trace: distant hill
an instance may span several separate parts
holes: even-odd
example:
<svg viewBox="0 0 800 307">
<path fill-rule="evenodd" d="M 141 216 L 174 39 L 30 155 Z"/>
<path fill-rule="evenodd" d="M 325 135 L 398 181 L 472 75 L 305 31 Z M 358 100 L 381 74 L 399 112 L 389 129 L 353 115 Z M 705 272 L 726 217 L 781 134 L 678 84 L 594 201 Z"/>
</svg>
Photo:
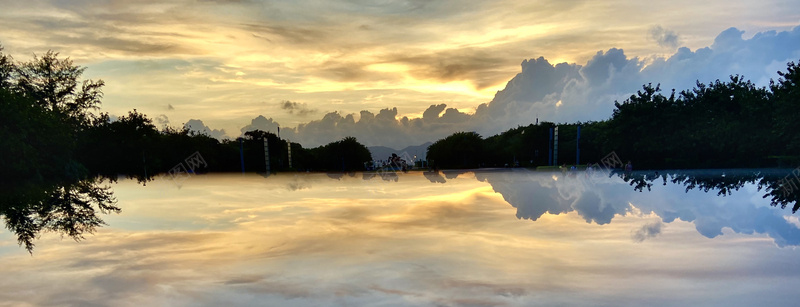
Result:
<svg viewBox="0 0 800 307">
<path fill-rule="evenodd" d="M 378 161 L 385 160 L 392 155 L 392 153 L 402 156 L 404 152 L 408 154 L 412 158 L 416 155 L 418 159 L 426 159 L 426 155 L 427 149 L 433 142 L 427 142 L 421 145 L 413 146 L 409 146 L 405 148 L 401 149 L 395 149 L 384 146 L 373 146 L 367 147 L 371 153 L 374 160 Z"/>
</svg>

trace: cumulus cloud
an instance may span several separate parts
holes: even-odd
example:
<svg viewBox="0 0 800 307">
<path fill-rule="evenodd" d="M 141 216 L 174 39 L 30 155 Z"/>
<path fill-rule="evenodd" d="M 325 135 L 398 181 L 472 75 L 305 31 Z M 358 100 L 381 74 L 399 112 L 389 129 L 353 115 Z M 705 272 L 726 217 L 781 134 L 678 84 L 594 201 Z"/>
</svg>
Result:
<svg viewBox="0 0 800 307">
<path fill-rule="evenodd" d="M 543 57 L 522 60 L 521 69 L 491 101 L 478 105 L 472 113 L 451 108 L 445 103 L 433 104 L 421 112 L 421 117 L 402 116 L 397 107 L 384 108 L 377 111 L 363 110 L 359 113 L 328 112 L 319 119 L 291 127 L 285 127 L 280 134 L 309 147 L 317 146 L 348 136 L 353 136 L 366 145 L 379 145 L 398 148 L 437 140 L 458 131 L 474 131 L 488 137 L 513 127 L 533 123 L 537 117 L 542 121 L 565 122 L 604 120 L 611 116 L 615 101 L 622 101 L 648 83 L 659 84 L 664 91 L 691 89 L 697 80 L 708 83 L 738 73 L 762 86 L 768 85 L 770 79 L 778 77 L 776 71 L 785 68 L 785 62 L 800 60 L 800 26 L 788 31 L 779 32 L 771 31 L 758 33 L 749 39 L 743 38 L 743 31 L 733 28 L 721 32 L 710 46 L 693 50 L 681 46 L 669 57 L 644 60 L 637 57 L 629 57 L 622 49 L 614 48 L 596 52 L 585 64 L 567 63 L 552 63 Z M 458 58 L 438 64 L 435 60 L 419 56 L 399 57 L 394 60 L 416 65 L 440 67 L 435 79 L 460 78 L 474 67 L 482 66 L 479 53 L 471 56 L 462 56 L 462 63 L 479 63 L 447 69 L 450 63 L 458 63 Z M 278 122 L 259 115 L 242 132 L 258 128 L 267 131 L 277 131 Z M 309 114 L 308 107 L 301 103 L 286 101 L 281 104 L 282 109 L 297 114 Z M 679 41 L 676 34 L 662 28 L 655 28 L 663 42 Z M 403 110 L 403 112 L 419 112 L 419 110 Z"/>
<path fill-rule="evenodd" d="M 183 126 L 193 132 L 206 135 L 218 139 L 223 139 L 227 138 L 226 132 L 222 129 L 212 129 L 205 125 L 202 120 L 195 119 L 191 119 Z"/>
<path fill-rule="evenodd" d="M 659 46 L 663 47 L 667 47 L 673 49 L 677 48 L 679 44 L 679 36 L 675 32 L 671 30 L 665 29 L 659 25 L 655 25 L 650 28 L 649 32 L 650 38 L 657 42 Z"/>
<path fill-rule="evenodd" d="M 455 129 L 491 133 L 534 121 L 537 113 L 542 120 L 561 121 L 600 119 L 609 114 L 614 100 L 634 92 L 643 83 L 677 84 L 669 78 L 678 77 L 691 87 L 695 78 L 707 81 L 740 72 L 757 82 L 769 80 L 788 57 L 775 56 L 778 49 L 794 50 L 798 41 L 792 32 L 765 32 L 744 40 L 738 31 L 730 31 L 707 49 L 694 49 L 715 36 L 716 26 L 732 19 L 754 31 L 796 22 L 798 6 L 785 5 L 784 0 L 742 4 L 736 8 L 745 15 L 708 14 L 717 4 L 705 3 L 676 17 L 659 13 L 679 9 L 681 3 L 664 3 L 659 10 L 642 10 L 618 1 L 602 7 L 580 5 L 581 1 L 546 1 L 533 4 L 516 1 L 402 1 L 365 5 L 358 1 L 297 2 L 217 0 L 201 1 L 178 0 L 165 3 L 149 1 L 115 1 L 101 2 L 44 0 L 33 3 L 7 2 L 0 14 L 0 28 L 4 29 L 3 42 L 12 54 L 31 54 L 52 48 L 82 64 L 92 63 L 86 73 L 104 77 L 109 86 L 125 84 L 106 96 L 104 106 L 120 106 L 145 97 L 149 103 L 161 109 L 168 104 L 201 106 L 197 108 L 177 108 L 184 118 L 201 118 L 210 124 L 224 114 L 226 125 L 231 125 L 231 115 L 241 124 L 259 114 L 228 113 L 231 103 L 241 109 L 255 110 L 248 102 L 292 100 L 320 103 L 341 99 L 340 110 L 333 103 L 312 107 L 338 111 L 343 119 L 352 114 L 357 122 L 361 109 L 377 114 L 381 108 L 398 108 L 398 127 L 407 113 L 410 120 L 424 110 L 417 107 L 445 103 L 473 116 L 461 120 Z M 674 58 L 640 60 L 628 53 L 608 47 L 635 47 L 635 54 L 643 57 L 666 50 L 657 44 L 678 48 L 685 40 L 693 48 L 676 52 Z M 486 90 L 508 81 L 516 63 L 533 57 L 514 84 L 508 84 L 502 94 L 489 103 Z M 424 126 L 398 130 L 400 135 L 422 130 L 435 139 L 456 131 Z M 580 74 L 588 59 L 602 48 L 597 65 L 614 59 L 613 64 Z M 279 114 L 263 114 L 295 128 L 295 115 L 276 108 Z M 390 134 L 380 144 L 402 147 L 402 137 L 395 140 Z M 523 80 L 542 80 L 550 69 L 553 82 L 527 83 Z M 641 20 L 657 20 L 669 27 L 641 25 Z M 374 94 L 388 97 L 380 104 L 365 98 Z M 577 59 L 576 63 L 562 65 L 553 58 Z M 429 140 L 412 137 L 404 139 L 418 144 Z M 124 63 L 165 65 L 164 69 Z M 691 40 L 677 35 L 677 31 L 691 33 Z M 763 8 L 781 7 L 779 14 Z M 641 44 L 647 36 L 657 43 Z M 299 141 L 315 138 L 298 134 Z M 229 132 L 242 126 L 224 126 Z M 177 98 L 174 89 L 185 90 Z M 180 61 L 193 65 L 170 65 Z M 213 68 L 200 63 L 214 62 Z"/>
<path fill-rule="evenodd" d="M 275 122 L 272 118 L 267 118 L 261 115 L 251 120 L 250 124 L 240 129 L 243 136 L 245 132 L 251 131 L 258 130 L 275 133 L 277 134 L 279 127 L 279 123 Z"/>
<path fill-rule="evenodd" d="M 743 39 L 743 31 L 733 28 L 721 32 L 710 46 L 693 50 L 683 47 L 668 57 L 643 60 L 637 57 L 629 57 L 623 49 L 615 48 L 597 52 L 584 63 L 552 63 L 543 57 L 528 59 L 521 62 L 521 71 L 515 76 L 488 102 L 478 105 L 473 111 L 467 112 L 448 107 L 445 103 L 432 104 L 425 110 L 399 110 L 396 106 L 377 110 L 363 110 L 358 113 L 329 112 L 318 119 L 290 128 L 286 127 L 282 134 L 306 146 L 317 146 L 347 136 L 353 136 L 363 143 L 398 148 L 437 140 L 458 131 L 475 131 L 487 137 L 517 126 L 533 123 L 537 117 L 542 121 L 569 122 L 607 119 L 611 116 L 615 101 L 622 101 L 639 90 L 644 83 L 660 84 L 665 91 L 691 89 L 696 81 L 709 82 L 736 74 L 741 74 L 760 85 L 767 85 L 770 79 L 777 77 L 776 70 L 785 67 L 785 62 L 800 59 L 800 26 L 789 31 L 756 33 L 751 39 Z M 478 51 L 459 53 L 445 52 L 392 57 L 387 62 L 406 65 L 417 78 L 427 78 L 445 82 L 449 80 L 472 79 L 495 69 L 491 62 L 501 60 Z M 670 30 L 655 26 L 650 32 L 658 34 L 660 41 L 665 44 L 680 43 L 679 36 Z M 295 110 L 303 106 L 283 102 L 287 109 Z M 400 116 L 404 113 L 422 113 L 420 117 Z"/>
<path fill-rule="evenodd" d="M 324 115 L 322 119 L 313 121 L 290 128 L 283 129 L 282 136 L 310 147 L 317 146 L 349 136 L 353 136 L 366 145 L 382 145 L 394 148 L 401 148 L 412 145 L 418 145 L 462 129 L 466 126 L 463 124 L 471 119 L 470 115 L 453 108 L 446 109 L 446 105 L 431 105 L 424 113 L 426 117 L 409 119 L 407 116 L 399 117 L 397 108 L 387 108 L 379 110 L 377 114 L 366 110 L 361 111 L 359 115 L 353 114 L 342 115 L 338 112 L 331 112 Z"/>
</svg>

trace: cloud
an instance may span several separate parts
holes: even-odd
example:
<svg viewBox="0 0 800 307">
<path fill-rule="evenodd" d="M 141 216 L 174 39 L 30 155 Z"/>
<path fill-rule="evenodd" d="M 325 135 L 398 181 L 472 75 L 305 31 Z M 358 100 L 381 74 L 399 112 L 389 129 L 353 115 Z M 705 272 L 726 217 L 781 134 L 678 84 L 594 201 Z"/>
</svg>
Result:
<svg viewBox="0 0 800 307">
<path fill-rule="evenodd" d="M 572 211 L 571 205 L 577 197 L 573 195 L 566 194 L 562 195 L 554 186 L 551 180 L 542 180 L 536 176 L 518 176 L 511 173 L 490 173 L 478 172 L 475 177 L 480 181 L 488 182 L 496 193 L 500 193 L 505 201 L 517 209 L 516 216 L 519 219 L 525 219 L 535 221 L 546 213 L 553 214 L 558 214 Z"/>
<path fill-rule="evenodd" d="M 163 114 L 161 114 L 157 116 L 152 120 L 156 123 L 157 128 L 158 127 L 164 127 L 168 126 L 170 122 L 167 116 Z"/>
<path fill-rule="evenodd" d="M 243 136 L 247 132 L 256 130 L 260 130 L 268 132 L 277 133 L 280 125 L 271 118 L 267 118 L 260 114 L 259 116 L 251 120 L 251 123 L 240 130 Z"/>
<path fill-rule="evenodd" d="M 770 67 L 800 58 L 800 26 L 790 31 L 758 33 L 750 39 L 742 38 L 743 31 L 732 28 L 720 33 L 712 46 L 693 50 L 683 47 L 667 58 L 658 58 L 647 62 L 635 57 L 629 58 L 622 49 L 612 48 L 606 51 L 599 51 L 583 65 L 566 63 L 552 64 L 543 57 L 522 61 L 520 72 L 489 102 L 478 106 L 472 115 L 447 108 L 446 104 L 432 105 L 422 113 L 422 118 L 395 118 L 393 122 L 354 121 L 349 115 L 331 115 L 322 120 L 297 127 L 297 138 L 302 139 L 321 130 L 310 128 L 318 126 L 326 126 L 325 135 L 341 134 L 357 135 L 369 140 L 370 144 L 398 147 L 440 138 L 457 131 L 476 131 L 487 137 L 518 125 L 526 125 L 534 122 L 535 118 L 555 122 L 569 122 L 607 119 L 611 115 L 615 101 L 622 101 L 648 83 L 659 84 L 667 91 L 673 88 L 680 90 L 693 88 L 696 80 L 707 83 L 717 79 L 726 79 L 729 75 L 740 74 L 762 86 L 777 75 Z M 380 140 L 367 131 L 379 132 L 384 143 L 373 143 Z M 373 114 L 362 110 L 362 117 L 368 118 Z M 664 36 L 669 40 L 670 32 L 664 29 Z M 443 70 L 443 76 L 447 76 L 447 70 Z"/>
<path fill-rule="evenodd" d="M 450 107 L 451 103 L 432 103 L 424 111 L 394 106 L 376 109 L 367 107 L 358 112 L 333 111 L 323 114 L 320 118 L 292 126 L 284 125 L 280 135 L 308 147 L 316 147 L 351 135 L 368 146 L 380 145 L 397 148 L 438 140 L 457 131 L 475 131 L 487 137 L 519 125 L 527 125 L 536 121 L 567 122 L 603 120 L 611 116 L 615 101 L 623 101 L 647 83 L 660 84 L 665 91 L 691 89 L 697 80 L 708 83 L 739 73 L 761 86 L 767 85 L 770 79 L 777 77 L 776 70 L 784 68 L 786 62 L 800 60 L 800 26 L 791 30 L 779 32 L 773 31 L 761 32 L 748 39 L 743 37 L 743 31 L 731 28 L 719 33 L 711 46 L 695 49 L 680 47 L 670 56 L 643 59 L 628 56 L 623 49 L 615 48 L 597 51 L 584 63 L 552 63 L 543 56 L 524 60 L 520 63 L 520 71 L 489 101 L 469 110 Z M 476 76 L 498 69 L 492 63 L 501 59 L 478 50 L 468 49 L 462 52 L 442 51 L 389 56 L 385 63 L 404 65 L 407 75 L 445 82 L 449 80 L 478 80 Z M 277 132 L 279 113 L 271 117 L 258 116 L 240 131 L 258 129 Z M 283 100 L 279 105 L 281 110 L 292 115 L 307 116 L 314 113 L 312 108 L 304 103 Z M 343 79 L 352 73 L 356 79 L 375 75 L 364 69 L 366 63 L 353 62 L 342 68 Z M 662 28 L 658 31 L 666 43 L 671 40 L 670 31 Z M 337 69 L 335 64 L 324 64 L 316 69 Z M 380 92 L 379 96 L 392 93 Z M 336 93 L 328 91 L 325 95 Z"/>
<path fill-rule="evenodd" d="M 431 183 L 446 183 L 446 179 L 438 172 L 424 172 L 423 174 L 427 180 L 428 179 Z"/>
<path fill-rule="evenodd" d="M 310 109 L 306 103 L 302 103 L 294 102 L 286 100 L 280 103 L 280 108 L 284 110 L 291 114 L 296 114 L 294 115 L 304 116 L 312 114 L 318 111 L 315 109 Z"/>
<path fill-rule="evenodd" d="M 504 70 L 508 63 L 508 57 L 502 57 L 500 52 L 491 53 L 487 50 L 472 48 L 463 49 L 442 51 L 434 53 L 425 53 L 390 55 L 387 63 L 401 64 L 409 67 L 410 74 L 416 78 L 432 80 L 443 83 L 463 80 L 471 82 L 475 88 L 479 90 L 503 82 L 508 73 Z"/>
<path fill-rule="evenodd" d="M 320 28 L 297 26 L 272 25 L 266 24 L 242 24 L 244 27 L 252 32 L 254 36 L 265 39 L 271 42 L 275 41 L 280 42 L 285 42 L 293 44 L 314 44 L 320 41 L 324 41 L 330 34 L 327 30 Z"/>
<path fill-rule="evenodd" d="M 655 25 L 650 28 L 649 32 L 650 38 L 657 42 L 659 46 L 674 49 L 679 46 L 679 36 L 674 31 L 662 28 L 660 25 Z"/>
<path fill-rule="evenodd" d="M 9 22 L 3 24 L 4 29 L 18 33 L 35 32 L 40 42 L 46 42 L 46 46 L 59 51 L 70 50 L 73 56 L 84 57 L 91 57 L 91 53 L 107 55 L 158 55 L 197 54 L 200 50 L 191 46 L 182 39 L 184 35 L 162 30 L 179 16 L 175 11 L 140 13 L 149 7 L 145 4 L 130 4 L 120 3 L 110 4 L 113 9 L 101 4 L 91 3 L 78 4 L 73 2 L 69 4 L 63 3 L 56 3 L 48 7 L 38 4 L 39 14 L 26 15 L 26 13 L 5 17 Z M 61 18 L 42 17 L 49 13 L 61 13 Z M 41 50 L 31 49 L 30 52 L 41 52 Z M 155 27 L 162 27 L 160 31 Z M 110 9 L 111 13 L 105 9 Z"/>
<path fill-rule="evenodd" d="M 322 67 L 323 76 L 333 80 L 346 82 L 361 81 L 370 79 L 376 74 L 371 74 L 363 69 L 363 64 L 358 63 L 354 64 L 348 63 L 328 63 Z"/>
<path fill-rule="evenodd" d="M 221 140 L 227 138 L 226 132 L 222 129 L 212 129 L 205 125 L 202 120 L 195 119 L 191 119 L 183 126 L 191 131 L 199 134 L 203 134 Z"/>
<path fill-rule="evenodd" d="M 631 237 L 634 242 L 642 242 L 647 239 L 655 237 L 660 234 L 664 225 L 660 220 L 643 225 L 640 229 L 632 232 Z"/>
<path fill-rule="evenodd" d="M 445 109 L 447 105 L 432 105 L 424 113 L 427 117 L 410 119 L 406 116 L 399 117 L 397 108 L 387 108 L 379 110 L 377 114 L 366 110 L 361 111 L 360 114 L 349 114 L 343 115 L 338 112 L 331 112 L 324 115 L 322 119 L 311 121 L 293 128 L 282 129 L 282 136 L 309 147 L 319 146 L 349 136 L 354 136 L 361 142 L 369 146 L 376 145 L 383 145 L 394 148 L 401 148 L 412 145 L 418 145 L 462 129 L 471 118 L 469 114 L 460 111 L 453 108 Z M 445 113 L 440 115 L 443 108 Z M 251 125 L 244 128 L 249 129 Z"/>
<path fill-rule="evenodd" d="M 545 214 L 557 215 L 574 211 L 588 223 L 610 224 L 615 216 L 626 216 L 635 210 L 644 214 L 654 214 L 661 218 L 631 232 L 631 239 L 637 243 L 659 235 L 665 225 L 679 219 L 683 221 L 693 223 L 698 233 L 708 238 L 712 238 L 723 235 L 722 228 L 729 228 L 735 233 L 749 234 L 758 233 L 767 235 L 780 247 L 800 245 L 800 230 L 791 220 L 784 218 L 785 211 L 756 202 L 764 201 L 756 184 L 747 184 L 750 188 L 740 189 L 721 199 L 716 193 L 708 193 L 699 189 L 686 191 L 684 184 L 654 185 L 648 193 L 637 192 L 615 176 L 611 178 L 601 175 L 591 178 L 569 178 L 562 176 L 555 181 L 547 172 L 476 172 L 475 176 L 480 181 L 488 182 L 496 193 L 500 193 L 505 201 L 517 209 L 517 218 L 535 221 Z M 427 178 L 432 182 L 436 182 L 435 178 Z"/>
<path fill-rule="evenodd" d="M 148 70 L 141 74 L 130 74 L 136 68 L 113 66 L 97 73 L 118 90 L 108 92 L 103 106 L 119 108 L 134 101 L 147 101 L 156 108 L 175 101 L 175 89 L 181 89 L 181 96 L 202 108 L 192 108 L 181 100 L 180 117 L 202 119 L 212 126 L 224 121 L 226 130 L 239 130 L 233 119 L 242 124 L 256 115 L 253 101 L 304 101 L 321 110 L 337 110 L 343 117 L 364 110 L 376 113 L 382 108 L 398 108 L 400 115 L 420 113 L 419 106 L 444 103 L 468 113 L 489 100 L 492 94 L 515 73 L 514 68 L 522 59 L 543 57 L 555 65 L 567 60 L 581 66 L 599 50 L 607 51 L 612 47 L 623 48 L 628 59 L 640 57 L 649 65 L 650 55 L 663 53 L 665 49 L 645 39 L 656 37 L 661 44 L 686 44 L 692 51 L 709 43 L 725 23 L 734 20 L 749 33 L 796 23 L 800 9 L 781 0 L 737 4 L 734 11 L 720 11 L 717 2 L 703 3 L 677 16 L 662 13 L 680 9 L 681 3 L 663 3 L 658 10 L 641 9 L 616 0 L 598 8 L 583 0 L 530 2 L 508 1 L 405 1 L 372 3 L 361 1 L 224 1 L 106 1 L 102 2 L 41 0 L 29 3 L 5 3 L 0 18 L 4 42 L 11 54 L 28 55 L 52 48 L 90 67 L 89 74 L 100 65 L 116 61 L 217 61 L 220 67 L 239 69 L 242 75 L 224 70 L 205 72 L 173 70 L 158 74 Z M 289 113 L 263 114 L 292 127 L 298 124 Z M 560 100 L 527 100 L 549 108 Z M 388 98 L 378 103 L 365 98 L 377 93 Z M 549 98 L 556 98 L 564 89 L 553 89 Z M 231 104 L 246 112 L 229 112 Z M 571 89 L 581 94 L 578 79 Z M 641 23 L 658 19 L 659 25 Z M 344 101 L 336 107 L 329 100 Z M 536 110 L 519 116 L 535 116 Z M 476 122 L 473 126 L 495 125 Z M 790 36 L 783 43 L 793 44 Z M 778 13 L 766 8 L 781 8 Z M 115 72 L 113 79 L 104 77 Z"/>
<path fill-rule="evenodd" d="M 177 45 L 168 43 L 147 42 L 134 40 L 123 39 L 112 37 L 79 36 L 67 38 L 63 40 L 53 39 L 66 45 L 81 44 L 90 45 L 103 48 L 112 51 L 121 51 L 126 53 L 148 55 L 170 54 L 187 53 L 193 53 L 189 49 L 181 47 Z"/>
</svg>

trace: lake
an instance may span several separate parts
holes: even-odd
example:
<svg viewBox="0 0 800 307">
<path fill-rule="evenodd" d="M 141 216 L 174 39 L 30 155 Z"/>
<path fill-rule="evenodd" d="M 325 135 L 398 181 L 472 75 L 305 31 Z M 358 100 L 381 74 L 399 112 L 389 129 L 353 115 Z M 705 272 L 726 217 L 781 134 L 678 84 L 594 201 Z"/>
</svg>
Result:
<svg viewBox="0 0 800 307">
<path fill-rule="evenodd" d="M 282 306 L 671 306 L 715 306 L 796 305 L 800 295 L 800 221 L 790 208 L 773 207 L 755 183 L 745 183 L 719 196 L 719 190 L 690 189 L 684 184 L 659 179 L 640 191 L 620 176 L 581 173 L 538 172 L 522 169 L 432 172 L 428 173 L 286 173 L 269 176 L 232 174 L 193 175 L 180 181 L 162 177 L 143 186 L 130 179 L 112 185 L 122 213 L 102 216 L 108 224 L 79 243 L 54 233 L 42 234 L 32 255 L 17 245 L 15 236 L 4 229 L 0 236 L 0 305 L 220 306 L 241 305 Z M 726 176 L 713 171 L 707 177 Z"/>
</svg>

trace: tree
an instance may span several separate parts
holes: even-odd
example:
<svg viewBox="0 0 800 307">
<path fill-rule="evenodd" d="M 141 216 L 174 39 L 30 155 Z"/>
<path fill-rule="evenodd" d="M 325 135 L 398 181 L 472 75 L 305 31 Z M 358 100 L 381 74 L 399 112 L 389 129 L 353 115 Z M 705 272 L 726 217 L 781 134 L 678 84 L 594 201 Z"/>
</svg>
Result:
<svg viewBox="0 0 800 307">
<path fill-rule="evenodd" d="M 152 179 L 152 173 L 155 167 L 153 163 L 159 161 L 150 161 L 151 174 L 145 171 L 147 167 L 145 154 L 156 152 L 159 144 L 160 134 L 150 118 L 134 109 L 125 116 L 122 116 L 112 122 L 108 114 L 101 114 L 93 119 L 91 123 L 81 134 L 81 142 L 79 150 L 79 161 L 88 168 L 91 174 L 101 175 L 114 180 L 117 174 L 127 174 L 137 178 L 141 183 Z"/>
<path fill-rule="evenodd" d="M 777 81 L 770 80 L 770 88 L 774 96 L 773 98 L 775 105 L 774 112 L 774 133 L 778 138 L 777 142 L 786 150 L 786 154 L 794 156 L 795 164 L 800 160 L 797 156 L 800 151 L 800 113 L 797 111 L 800 110 L 800 66 L 794 62 L 787 63 L 787 72 L 778 71 L 779 77 Z"/>
<path fill-rule="evenodd" d="M 760 167 L 767 165 L 767 157 L 776 150 L 774 134 L 764 125 L 772 121 L 773 103 L 766 88 L 759 88 L 739 75 L 733 75 L 728 82 L 717 81 L 707 84 L 698 82 L 694 89 L 682 91 L 676 98 L 675 91 L 668 97 L 661 94 L 659 86 L 645 85 L 642 90 L 622 103 L 615 103 L 616 108 L 607 126 L 608 151 L 614 151 L 625 160 L 634 160 L 642 168 L 687 168 Z"/>
<path fill-rule="evenodd" d="M 318 147 L 310 150 L 317 164 L 315 168 L 324 170 L 343 171 L 360 170 L 364 168 L 364 163 L 372 160 L 372 156 L 367 147 L 357 141 L 356 137 L 346 137 L 341 140 Z"/>
<path fill-rule="evenodd" d="M 244 133 L 245 143 L 245 164 L 250 165 L 248 169 L 254 169 L 262 172 L 266 170 L 266 166 L 264 158 L 263 141 L 267 140 L 269 149 L 270 167 L 271 171 L 283 169 L 284 165 L 288 166 L 288 142 L 279 138 L 276 134 L 259 130 L 248 131 Z"/>
<path fill-rule="evenodd" d="M 9 89 L 11 81 L 12 75 L 15 69 L 15 65 L 13 64 L 13 60 L 10 56 L 6 55 L 2 52 L 5 49 L 0 44 L 0 88 L 5 89 Z"/>
<path fill-rule="evenodd" d="M 70 58 L 58 59 L 58 53 L 49 50 L 44 56 L 40 57 L 35 55 L 32 61 L 18 64 L 14 72 L 14 86 L 18 93 L 33 100 L 44 109 L 67 116 L 75 120 L 80 124 L 88 124 L 90 117 L 89 111 L 96 110 L 101 103 L 103 80 L 94 81 L 88 80 L 79 81 L 85 69 L 74 65 Z"/>
<path fill-rule="evenodd" d="M 0 167 L 0 215 L 4 218 L 6 227 L 17 235 L 19 243 L 31 252 L 34 246 L 33 241 L 41 231 L 58 231 L 79 241 L 85 233 L 92 233 L 96 227 L 104 224 L 96 213 L 115 212 L 119 211 L 109 187 L 99 187 L 100 182 L 88 172 L 87 168 L 76 159 L 76 141 L 85 128 L 89 126 L 92 115 L 88 111 L 100 104 L 102 81 L 83 81 L 80 90 L 76 91 L 78 80 L 84 69 L 73 65 L 71 61 L 58 59 L 56 53 L 48 52 L 44 57 L 35 57 L 32 62 L 14 63 L 9 56 L 0 53 L 0 154 L 5 160 Z"/>
<path fill-rule="evenodd" d="M 478 168 L 484 159 L 484 146 L 483 139 L 477 132 L 457 132 L 443 139 L 437 141 L 428 147 L 427 154 L 428 159 L 432 159 L 437 167 L 446 168 Z"/>
</svg>

